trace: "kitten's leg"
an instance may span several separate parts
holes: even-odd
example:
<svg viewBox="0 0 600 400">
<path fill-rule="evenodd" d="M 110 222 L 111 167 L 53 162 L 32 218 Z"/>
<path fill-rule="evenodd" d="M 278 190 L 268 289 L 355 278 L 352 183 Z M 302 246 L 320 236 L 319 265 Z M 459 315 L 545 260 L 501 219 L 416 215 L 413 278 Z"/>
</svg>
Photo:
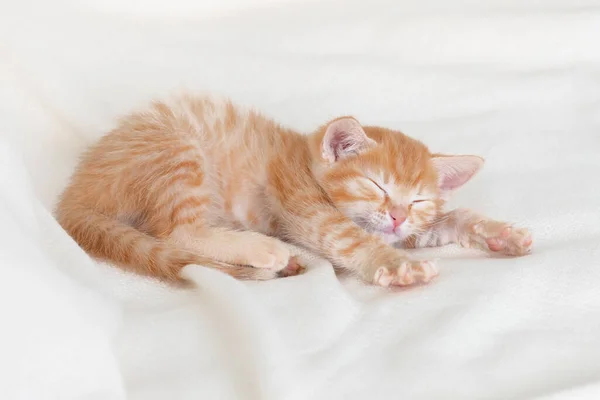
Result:
<svg viewBox="0 0 600 400">
<path fill-rule="evenodd" d="M 423 233 L 408 242 L 415 247 L 423 247 L 440 246 L 451 243 L 457 243 L 464 247 L 476 247 L 486 251 L 497 252 L 512 256 L 521 256 L 527 254 L 531 251 L 533 241 L 530 232 L 524 228 L 517 228 L 508 223 L 491 219 L 466 209 L 457 209 L 443 215 Z"/>
<path fill-rule="evenodd" d="M 157 231 L 156 235 L 175 244 L 179 247 L 199 255 L 219 262 L 232 267 L 223 272 L 242 279 L 270 279 L 284 275 L 289 276 L 300 272 L 295 263 L 290 260 L 290 252 L 286 244 L 275 238 L 267 236 L 257 232 L 245 231 L 237 231 L 209 226 L 206 222 L 207 207 L 211 203 L 210 194 L 197 181 L 195 186 L 185 186 L 179 190 L 186 196 L 169 197 L 168 192 L 161 200 L 154 213 L 165 217 L 160 220 L 163 224 L 159 226 L 150 224 Z"/>
<path fill-rule="evenodd" d="M 287 245 L 275 238 L 267 236 L 257 232 L 247 231 L 236 231 L 219 228 L 206 228 L 196 223 L 179 226 L 171 233 L 170 238 L 181 246 L 203 256 L 233 265 L 239 269 L 239 275 L 246 279 L 270 279 L 279 276 L 288 276 L 295 275 L 301 272 L 301 268 L 291 255 Z"/>
<path fill-rule="evenodd" d="M 241 280 L 270 280 L 275 278 L 296 276 L 302 274 L 305 270 L 296 256 L 292 256 L 289 260 L 287 266 L 281 270 L 277 270 L 262 268 L 255 268 L 251 266 L 237 265 L 220 262 L 218 267 L 212 267 Z"/>
<path fill-rule="evenodd" d="M 280 209 L 285 227 L 286 239 L 315 253 L 329 260 L 334 266 L 344 268 L 353 272 L 365 281 L 382 286 L 404 286 L 419 282 L 428 282 L 439 274 L 433 262 L 411 260 L 405 252 L 391 247 L 380 238 L 365 231 L 335 208 L 323 202 L 314 202 L 318 195 L 304 194 L 308 196 L 306 200 L 298 199 L 298 203 Z M 303 208 L 299 209 L 296 204 L 304 204 Z"/>
</svg>

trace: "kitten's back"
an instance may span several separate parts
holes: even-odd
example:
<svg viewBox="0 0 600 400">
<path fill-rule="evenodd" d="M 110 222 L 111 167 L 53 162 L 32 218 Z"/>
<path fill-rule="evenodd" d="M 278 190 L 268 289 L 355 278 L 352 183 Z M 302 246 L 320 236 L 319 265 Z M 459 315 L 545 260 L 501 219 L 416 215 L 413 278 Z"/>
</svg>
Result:
<svg viewBox="0 0 600 400">
<path fill-rule="evenodd" d="M 85 153 L 69 185 L 60 197 L 56 210 L 56 218 L 66 231 L 93 257 L 110 261 L 129 270 L 174 281 L 178 279 L 176 273 L 185 265 L 192 263 L 215 267 L 242 278 L 245 270 L 204 257 L 200 257 L 168 240 L 170 233 L 180 225 L 196 218 L 204 218 L 227 222 L 227 212 L 234 218 L 239 210 L 235 205 L 235 199 L 256 191 L 266 178 L 266 166 L 280 144 L 280 127 L 257 113 L 238 109 L 229 101 L 183 95 L 164 102 L 154 102 L 148 109 L 134 113 L 122 118 L 118 127 L 103 137 Z M 203 201 L 206 212 L 199 216 L 197 209 Z"/>
</svg>

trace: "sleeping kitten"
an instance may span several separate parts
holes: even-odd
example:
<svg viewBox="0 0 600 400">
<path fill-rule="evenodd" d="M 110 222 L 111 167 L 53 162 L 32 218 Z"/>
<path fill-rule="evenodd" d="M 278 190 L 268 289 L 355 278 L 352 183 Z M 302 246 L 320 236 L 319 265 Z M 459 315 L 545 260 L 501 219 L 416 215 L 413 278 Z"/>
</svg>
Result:
<svg viewBox="0 0 600 400">
<path fill-rule="evenodd" d="M 438 273 L 432 261 L 411 260 L 407 253 L 389 244 L 399 242 L 407 247 L 441 246 L 449 243 L 517 256 L 530 252 L 532 238 L 526 229 L 518 229 L 467 210 L 441 211 L 450 194 L 474 176 L 484 163 L 481 157 L 432 154 L 423 144 L 399 132 L 383 128 L 363 126 L 353 117 L 342 117 L 329 122 L 307 136 L 283 127 L 256 112 L 239 109 L 228 101 L 218 101 L 205 97 L 181 96 L 165 102 L 155 102 L 145 111 L 131 114 L 86 153 L 59 201 L 56 212 L 59 223 L 89 255 L 134 272 L 174 282 L 180 280 L 179 271 L 190 263 L 215 268 L 240 279 L 267 279 L 295 273 L 298 269 L 283 241 L 293 243 L 328 259 L 334 266 L 348 269 L 367 282 L 383 286 L 428 282 Z"/>
</svg>

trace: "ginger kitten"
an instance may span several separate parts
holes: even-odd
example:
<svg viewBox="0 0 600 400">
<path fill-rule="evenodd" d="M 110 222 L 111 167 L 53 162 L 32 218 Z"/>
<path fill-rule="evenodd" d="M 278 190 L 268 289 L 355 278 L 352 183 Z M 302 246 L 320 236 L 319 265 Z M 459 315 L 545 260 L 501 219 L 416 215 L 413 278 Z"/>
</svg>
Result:
<svg viewBox="0 0 600 400">
<path fill-rule="evenodd" d="M 411 260 L 407 253 L 389 244 L 398 242 L 406 247 L 440 246 L 451 243 L 517 256 L 529 253 L 532 243 L 529 232 L 463 209 L 443 212 L 444 202 L 453 191 L 466 183 L 483 166 L 483 159 L 475 156 L 431 154 L 425 145 L 399 132 L 379 127 L 363 126 L 353 117 L 342 117 L 329 122 L 308 136 L 283 127 L 258 113 L 237 108 L 229 101 L 185 95 L 166 101 L 155 101 L 147 110 L 131 114 L 87 151 L 58 202 L 56 216 L 61 225 L 89 255 L 137 273 L 173 282 L 180 280 L 178 273 L 187 264 L 198 264 L 218 269 L 240 279 L 267 279 L 296 273 L 298 268 L 283 241 L 298 245 L 331 261 L 334 266 L 350 270 L 365 281 L 383 286 L 428 282 L 438 273 L 432 261 Z"/>
</svg>

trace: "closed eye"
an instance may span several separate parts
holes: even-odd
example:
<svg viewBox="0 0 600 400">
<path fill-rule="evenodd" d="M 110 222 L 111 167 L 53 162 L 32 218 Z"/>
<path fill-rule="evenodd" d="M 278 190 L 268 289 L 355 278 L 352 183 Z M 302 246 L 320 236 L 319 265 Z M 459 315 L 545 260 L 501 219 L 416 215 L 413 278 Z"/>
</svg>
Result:
<svg viewBox="0 0 600 400">
<path fill-rule="evenodd" d="M 387 195 L 387 193 L 378 183 L 373 180 L 369 178 L 366 179 L 368 179 L 383 192 L 383 193 Z"/>
<path fill-rule="evenodd" d="M 430 199 L 424 198 L 418 198 L 414 200 L 410 203 L 412 204 L 415 204 L 431 201 Z"/>
</svg>

